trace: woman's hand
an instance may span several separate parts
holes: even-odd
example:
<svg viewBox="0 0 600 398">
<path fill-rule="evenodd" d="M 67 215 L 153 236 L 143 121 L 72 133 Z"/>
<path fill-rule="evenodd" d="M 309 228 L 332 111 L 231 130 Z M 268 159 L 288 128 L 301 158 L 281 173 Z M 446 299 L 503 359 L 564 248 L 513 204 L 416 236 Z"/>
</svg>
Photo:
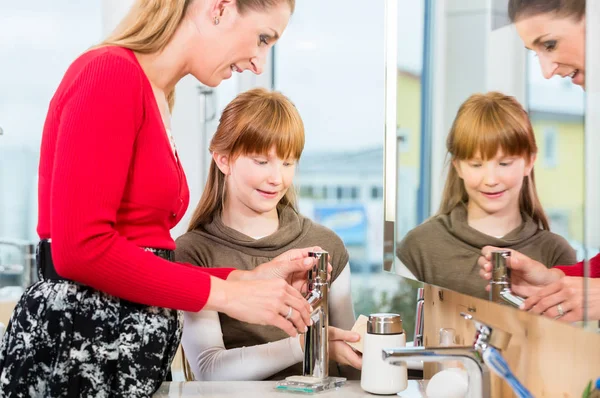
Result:
<svg viewBox="0 0 600 398">
<path fill-rule="evenodd" d="M 539 290 L 536 294 L 526 300 L 521 307 L 522 309 L 566 322 L 573 322 L 583 320 L 584 281 L 582 277 L 565 277 Z M 591 320 L 600 320 L 600 279 L 588 279 L 588 306 L 589 310 L 588 317 Z"/>
<path fill-rule="evenodd" d="M 356 342 L 360 340 L 360 336 L 357 332 L 348 331 L 331 326 L 330 325 L 328 330 L 329 348 L 329 354 L 331 359 L 341 365 L 349 365 L 357 369 L 362 369 L 362 355 L 351 348 L 346 342 Z M 300 335 L 300 343 L 303 351 L 304 349 L 304 335 Z"/>
<path fill-rule="evenodd" d="M 511 277 L 511 290 L 516 294 L 523 297 L 528 297 L 534 295 L 540 288 L 560 279 L 565 274 L 557 269 L 548 269 L 542 264 L 517 251 L 509 249 L 511 253 L 510 267 Z M 491 252 L 497 250 L 507 250 L 490 246 L 487 246 L 482 249 L 482 256 L 479 257 L 478 264 L 480 267 L 480 276 L 486 280 L 490 280 L 492 275 Z M 486 291 L 490 289 L 488 284 Z"/>
<path fill-rule="evenodd" d="M 228 280 L 248 280 L 271 279 L 282 279 L 287 281 L 290 285 L 303 294 L 307 291 L 307 272 L 312 268 L 316 260 L 312 257 L 308 257 L 308 252 L 323 251 L 320 247 L 315 246 L 310 248 L 294 249 L 288 251 L 278 256 L 269 262 L 263 264 L 250 271 L 233 271 Z M 328 266 L 328 280 L 330 279 L 332 270 L 331 263 Z"/>
<path fill-rule="evenodd" d="M 260 280 L 230 280 L 224 281 L 218 278 L 211 277 L 211 288 L 209 297 L 204 309 L 212 310 L 225 313 L 231 317 L 246 322 L 261 325 L 271 325 L 280 328 L 292 337 L 296 336 L 297 332 L 304 333 L 308 325 L 312 324 L 310 317 L 311 307 L 299 292 L 282 279 Z"/>
</svg>

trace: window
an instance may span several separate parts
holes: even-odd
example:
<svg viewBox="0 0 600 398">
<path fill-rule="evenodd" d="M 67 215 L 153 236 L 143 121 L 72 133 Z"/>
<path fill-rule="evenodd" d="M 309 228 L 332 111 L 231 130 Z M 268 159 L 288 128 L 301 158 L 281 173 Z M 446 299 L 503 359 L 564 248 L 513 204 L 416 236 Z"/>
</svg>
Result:
<svg viewBox="0 0 600 398">
<path fill-rule="evenodd" d="M 553 232 L 560 234 L 575 248 L 583 247 L 584 231 L 584 219 L 583 210 L 585 201 L 584 160 L 585 137 L 584 130 L 584 113 L 585 95 L 583 90 L 566 79 L 556 76 L 548 80 L 543 77 L 538 58 L 530 51 L 527 59 L 528 65 L 527 84 L 528 96 L 527 109 L 530 116 L 538 147 L 538 159 L 535 165 L 536 186 L 541 203 L 551 219 Z M 561 159 L 570 159 L 560 163 Z"/>
<path fill-rule="evenodd" d="M 359 198 L 359 191 L 360 191 L 359 187 L 355 186 L 337 186 L 336 189 L 336 198 L 341 201 L 354 200 Z"/>
<path fill-rule="evenodd" d="M 405 153 L 409 152 L 410 148 L 409 142 L 410 136 L 410 130 L 409 128 L 399 127 L 397 130 L 397 134 L 398 152 L 401 153 Z"/>
<path fill-rule="evenodd" d="M 544 149 L 543 156 L 544 163 L 546 167 L 551 168 L 557 167 L 558 163 L 558 133 L 556 127 L 547 127 L 544 129 L 543 140 L 543 145 Z"/>
<path fill-rule="evenodd" d="M 275 48 L 274 73 L 275 88 L 288 96 L 298 108 L 306 129 L 306 143 L 295 181 L 300 185 L 329 186 L 327 200 L 318 200 L 314 190 L 312 199 L 303 194 L 300 209 L 302 213 L 334 230 L 343 240 L 350 254 L 353 296 L 356 314 L 367 314 L 380 311 L 393 311 L 402 313 L 407 334 L 411 337 L 415 306 L 416 291 L 406 291 L 404 281 L 382 271 L 383 255 L 383 162 L 384 78 L 384 2 L 370 2 L 366 8 L 364 0 L 305 0 L 297 3 L 294 15 L 285 33 Z M 409 31 L 411 40 L 399 40 L 400 51 L 405 52 L 398 72 L 406 74 L 401 82 L 411 94 L 411 104 L 419 103 L 423 26 L 423 0 L 402 0 L 399 9 L 399 23 Z M 402 107 L 411 130 L 399 130 L 403 135 L 413 132 L 416 136 L 403 140 L 402 149 L 420 142 L 420 111 L 411 106 Z M 418 176 L 419 157 L 413 155 L 408 160 Z M 330 18 L 344 9 L 344 18 Z M 400 37 L 406 37 L 406 32 L 400 32 Z"/>
<path fill-rule="evenodd" d="M 381 186 L 375 186 L 371 188 L 371 199 L 382 199 L 383 197 L 383 187 Z"/>
<path fill-rule="evenodd" d="M 77 2 L 69 0 L 31 0 L 25 3 L 14 0 L 0 1 L 0 58 L 2 66 L 0 77 L 0 175 L 0 259 L 0 297 L 11 301 L 19 296 L 19 288 L 28 281 L 23 272 L 29 259 L 23 254 L 27 245 L 37 241 L 37 177 L 41 136 L 50 100 L 66 69 L 77 56 L 102 39 L 102 2 L 97 0 Z"/>
<path fill-rule="evenodd" d="M 299 196 L 303 198 L 313 198 L 314 193 L 313 191 L 313 187 L 311 186 L 301 186 L 299 192 Z"/>
</svg>

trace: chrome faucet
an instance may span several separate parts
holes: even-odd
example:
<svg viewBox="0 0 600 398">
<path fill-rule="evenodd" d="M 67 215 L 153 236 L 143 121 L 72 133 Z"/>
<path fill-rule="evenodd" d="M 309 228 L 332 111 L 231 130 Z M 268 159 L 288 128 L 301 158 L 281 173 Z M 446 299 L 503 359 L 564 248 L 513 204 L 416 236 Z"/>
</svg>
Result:
<svg viewBox="0 0 600 398">
<path fill-rule="evenodd" d="M 524 302 L 523 298 L 512 293 L 511 286 L 510 270 L 511 252 L 508 250 L 499 250 L 491 252 L 492 274 L 492 278 L 490 281 L 490 289 L 489 300 L 501 304 L 508 303 L 517 308 Z"/>
<path fill-rule="evenodd" d="M 424 288 L 418 288 L 417 295 L 415 326 L 413 344 L 414 347 L 423 346 L 424 319 Z"/>
<path fill-rule="evenodd" d="M 321 251 L 319 252 L 309 252 L 309 257 L 316 257 L 316 263 L 308 273 L 308 290 L 306 298 L 313 309 L 311 316 L 313 324 L 309 326 L 305 335 L 304 348 L 303 375 L 322 379 L 326 379 L 329 375 L 328 328 L 329 324 L 328 301 L 329 287 L 327 279 L 328 271 L 328 252 Z"/>
<path fill-rule="evenodd" d="M 475 323 L 476 331 L 475 341 L 472 346 L 456 347 L 436 347 L 394 348 L 383 350 L 383 359 L 387 362 L 393 364 L 402 364 L 407 361 L 440 362 L 449 360 L 458 361 L 464 366 L 469 378 L 469 384 L 468 391 L 466 396 L 470 398 L 485 398 L 490 397 L 490 371 L 483 361 L 483 354 L 490 346 L 500 350 L 506 349 L 510 340 L 511 334 L 497 328 L 493 328 L 473 318 L 470 314 L 460 313 L 466 319 L 471 320 Z"/>
</svg>

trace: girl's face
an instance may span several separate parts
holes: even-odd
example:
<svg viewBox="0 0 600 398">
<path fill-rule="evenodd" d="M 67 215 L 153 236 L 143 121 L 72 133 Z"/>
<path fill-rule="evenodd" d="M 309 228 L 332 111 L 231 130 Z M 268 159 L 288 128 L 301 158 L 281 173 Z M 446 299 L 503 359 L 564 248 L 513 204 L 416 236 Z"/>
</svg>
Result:
<svg viewBox="0 0 600 398">
<path fill-rule="evenodd" d="M 574 17 L 560 17 L 547 13 L 518 20 L 515 24 L 518 33 L 527 48 L 535 52 L 539 59 L 544 77 L 548 79 L 555 75 L 563 77 L 571 77 L 573 83 L 585 87 L 585 16 L 578 20 Z"/>
<path fill-rule="evenodd" d="M 462 180 L 469 199 L 468 207 L 470 212 L 475 211 L 489 215 L 495 214 L 499 215 L 510 214 L 514 212 L 519 212 L 519 199 L 524 177 L 529 175 L 532 169 L 535 156 L 531 159 L 527 159 L 521 156 L 507 156 L 500 150 L 493 159 L 483 160 L 478 152 L 474 158 L 467 160 L 454 160 L 453 164 Z"/>
<path fill-rule="evenodd" d="M 226 156 L 215 154 L 217 164 L 227 177 L 226 206 L 230 209 L 246 213 L 262 214 L 276 211 L 276 206 L 286 193 L 293 181 L 297 159 L 280 159 L 274 147 L 267 154 L 261 155 L 257 154 L 239 156 L 230 162 Z"/>
</svg>

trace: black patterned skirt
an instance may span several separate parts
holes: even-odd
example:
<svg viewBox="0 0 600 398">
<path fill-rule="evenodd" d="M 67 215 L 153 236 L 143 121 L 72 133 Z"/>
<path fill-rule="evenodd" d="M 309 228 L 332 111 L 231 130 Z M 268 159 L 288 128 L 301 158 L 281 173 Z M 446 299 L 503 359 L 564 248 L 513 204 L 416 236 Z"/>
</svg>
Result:
<svg viewBox="0 0 600 398">
<path fill-rule="evenodd" d="M 138 304 L 126 301 L 74 282 L 62 280 L 42 280 L 29 287 L 22 296 L 13 313 L 0 346 L 0 397 L 149 397 L 157 390 L 164 379 L 180 342 L 183 318 L 180 311 Z"/>
</svg>

